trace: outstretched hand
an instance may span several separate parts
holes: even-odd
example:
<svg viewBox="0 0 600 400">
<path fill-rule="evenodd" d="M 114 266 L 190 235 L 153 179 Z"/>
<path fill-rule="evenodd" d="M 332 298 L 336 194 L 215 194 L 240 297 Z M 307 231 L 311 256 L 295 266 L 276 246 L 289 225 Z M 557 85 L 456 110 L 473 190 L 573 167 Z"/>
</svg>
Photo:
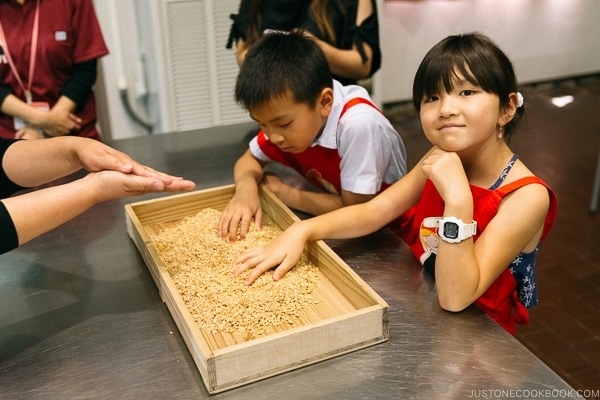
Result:
<svg viewBox="0 0 600 400">
<path fill-rule="evenodd" d="M 180 177 L 175 177 L 153 169 L 139 163 L 126 154 L 95 140 L 90 139 L 86 142 L 86 146 L 79 146 L 75 148 L 77 159 L 83 168 L 91 172 L 96 172 L 106 170 L 110 170 L 141 177 L 150 178 L 155 182 L 160 181 L 164 187 L 156 191 L 168 191 L 191 190 L 196 185 L 189 181 L 184 180 Z M 150 180 L 145 181 L 150 183 Z"/>
<path fill-rule="evenodd" d="M 158 192 L 166 192 L 188 191 L 192 190 L 195 186 L 193 182 L 179 178 L 173 178 L 167 186 L 162 180 L 151 176 L 142 176 L 134 174 L 129 174 L 116 171 L 105 171 L 93 172 L 85 176 L 82 181 L 87 182 L 94 194 L 95 202 L 99 202 L 126 197 Z"/>
<path fill-rule="evenodd" d="M 265 272 L 275 267 L 277 267 L 273 273 L 273 281 L 279 281 L 290 269 L 294 267 L 302 255 L 306 241 L 298 222 L 290 227 L 279 236 L 268 244 L 262 247 L 258 247 L 250 249 L 241 254 L 232 264 L 235 269 L 231 276 L 236 277 L 246 270 L 253 269 L 243 284 L 250 285 L 261 275 Z"/>
<path fill-rule="evenodd" d="M 103 170 L 112 170 L 127 173 L 132 173 L 134 166 L 137 162 L 133 160 L 130 156 L 100 142 L 92 139 L 87 139 L 84 146 L 80 142 L 76 142 L 73 150 L 75 154 L 76 158 L 75 162 L 79 162 L 82 167 L 90 172 L 95 172 Z"/>
</svg>

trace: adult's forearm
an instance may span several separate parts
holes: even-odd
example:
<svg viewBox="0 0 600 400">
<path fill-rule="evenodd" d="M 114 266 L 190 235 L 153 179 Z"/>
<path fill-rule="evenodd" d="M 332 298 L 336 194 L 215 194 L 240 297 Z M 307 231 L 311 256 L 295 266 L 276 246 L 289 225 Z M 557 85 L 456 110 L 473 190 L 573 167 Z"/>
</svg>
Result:
<svg viewBox="0 0 600 400">
<path fill-rule="evenodd" d="M 35 109 L 37 108 L 32 107 L 25 102 L 21 100 L 13 94 L 8 94 L 4 100 L 1 104 L 0 109 L 2 113 L 10 116 L 17 117 L 31 124 L 36 125 L 41 125 L 42 119 L 42 111 Z"/>
<path fill-rule="evenodd" d="M 59 98 L 53 107 L 54 108 L 59 108 L 66 111 L 71 112 L 75 112 L 75 111 L 77 107 L 77 103 L 65 95 L 64 95 L 60 97 Z"/>
<path fill-rule="evenodd" d="M 39 141 L 20 141 L 11 145 L 6 152 L 2 161 L 6 175 L 15 183 L 24 187 L 31 187 L 40 185 L 70 174 L 80 169 L 81 167 L 78 162 L 75 153 L 75 142 L 79 138 L 67 137 L 62 137 Z"/>
<path fill-rule="evenodd" d="M 235 54 L 238 65 L 241 65 L 248 51 L 248 46 L 247 46 L 245 41 L 241 38 L 237 39 Z"/>
<path fill-rule="evenodd" d="M 64 185 L 47 188 L 2 200 L 12 219 L 19 238 L 19 246 L 36 237 L 53 229 L 84 212 L 95 204 L 93 191 L 85 189 L 85 181 L 79 180 Z"/>
<path fill-rule="evenodd" d="M 320 45 L 325 54 L 331 71 L 336 75 L 351 79 L 363 79 L 368 77 L 371 71 L 372 55 L 372 51 L 369 45 L 363 43 L 364 48 L 367 56 L 367 61 L 363 62 L 361 56 L 356 48 L 345 50 L 340 49 L 324 42 L 319 42 Z"/>
</svg>

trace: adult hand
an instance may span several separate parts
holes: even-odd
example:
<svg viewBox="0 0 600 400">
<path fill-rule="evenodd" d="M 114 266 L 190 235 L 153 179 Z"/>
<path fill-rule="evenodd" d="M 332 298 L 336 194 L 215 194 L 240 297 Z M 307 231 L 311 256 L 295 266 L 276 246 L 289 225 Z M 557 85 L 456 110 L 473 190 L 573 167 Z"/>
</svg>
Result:
<svg viewBox="0 0 600 400">
<path fill-rule="evenodd" d="M 37 129 L 34 127 L 30 125 L 26 125 L 15 132 L 15 138 L 18 139 L 27 139 L 29 140 L 34 139 L 41 139 L 45 138 L 43 134 Z"/>
<path fill-rule="evenodd" d="M 82 182 L 89 185 L 94 197 L 94 203 L 96 203 L 108 200 L 159 192 L 191 191 L 195 186 L 194 182 L 178 178 L 173 178 L 170 184 L 165 184 L 163 180 L 149 176 L 143 176 L 131 174 L 126 174 L 121 172 L 105 170 L 91 173 L 82 179 Z"/>
<path fill-rule="evenodd" d="M 81 129 L 82 120 L 77 116 L 65 108 L 61 107 L 58 104 L 44 114 L 42 126 L 51 136 L 64 136 Z"/>
<path fill-rule="evenodd" d="M 73 150 L 76 156 L 76 160 L 82 167 L 91 172 L 95 172 L 105 170 L 112 170 L 127 174 L 161 181 L 167 191 L 191 190 L 196 186 L 193 182 L 158 171 L 139 163 L 128 155 L 98 141 L 86 138 L 72 137 L 71 140 Z"/>
</svg>

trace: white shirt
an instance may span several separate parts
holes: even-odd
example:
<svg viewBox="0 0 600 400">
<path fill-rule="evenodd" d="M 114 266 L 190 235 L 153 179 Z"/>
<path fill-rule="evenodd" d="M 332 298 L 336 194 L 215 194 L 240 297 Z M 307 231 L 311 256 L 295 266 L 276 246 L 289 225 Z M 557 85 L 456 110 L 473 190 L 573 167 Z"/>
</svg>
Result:
<svg viewBox="0 0 600 400">
<path fill-rule="evenodd" d="M 341 159 L 340 169 L 341 173 L 341 185 L 343 190 L 359 194 L 375 194 L 380 191 L 383 182 L 391 185 L 406 174 L 406 152 L 405 147 L 399 135 L 388 120 L 379 110 L 368 104 L 359 103 L 347 109 L 340 120 L 340 115 L 345 104 L 352 99 L 358 97 L 370 100 L 369 94 L 363 87 L 356 85 L 344 86 L 333 80 L 333 106 L 322 133 L 312 144 L 332 149 L 337 149 Z M 272 161 L 269 157 L 261 151 L 255 136 L 250 143 L 250 150 L 254 156 L 263 161 Z"/>
</svg>

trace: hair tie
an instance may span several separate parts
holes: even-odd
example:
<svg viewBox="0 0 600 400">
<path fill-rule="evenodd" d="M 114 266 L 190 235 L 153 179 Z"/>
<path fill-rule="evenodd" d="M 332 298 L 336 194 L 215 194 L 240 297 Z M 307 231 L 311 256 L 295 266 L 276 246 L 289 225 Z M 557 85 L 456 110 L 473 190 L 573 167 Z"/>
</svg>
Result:
<svg viewBox="0 0 600 400">
<path fill-rule="evenodd" d="M 518 108 L 523 106 L 524 102 L 524 100 L 523 95 L 519 92 L 517 92 L 518 101 L 517 106 Z"/>
</svg>

